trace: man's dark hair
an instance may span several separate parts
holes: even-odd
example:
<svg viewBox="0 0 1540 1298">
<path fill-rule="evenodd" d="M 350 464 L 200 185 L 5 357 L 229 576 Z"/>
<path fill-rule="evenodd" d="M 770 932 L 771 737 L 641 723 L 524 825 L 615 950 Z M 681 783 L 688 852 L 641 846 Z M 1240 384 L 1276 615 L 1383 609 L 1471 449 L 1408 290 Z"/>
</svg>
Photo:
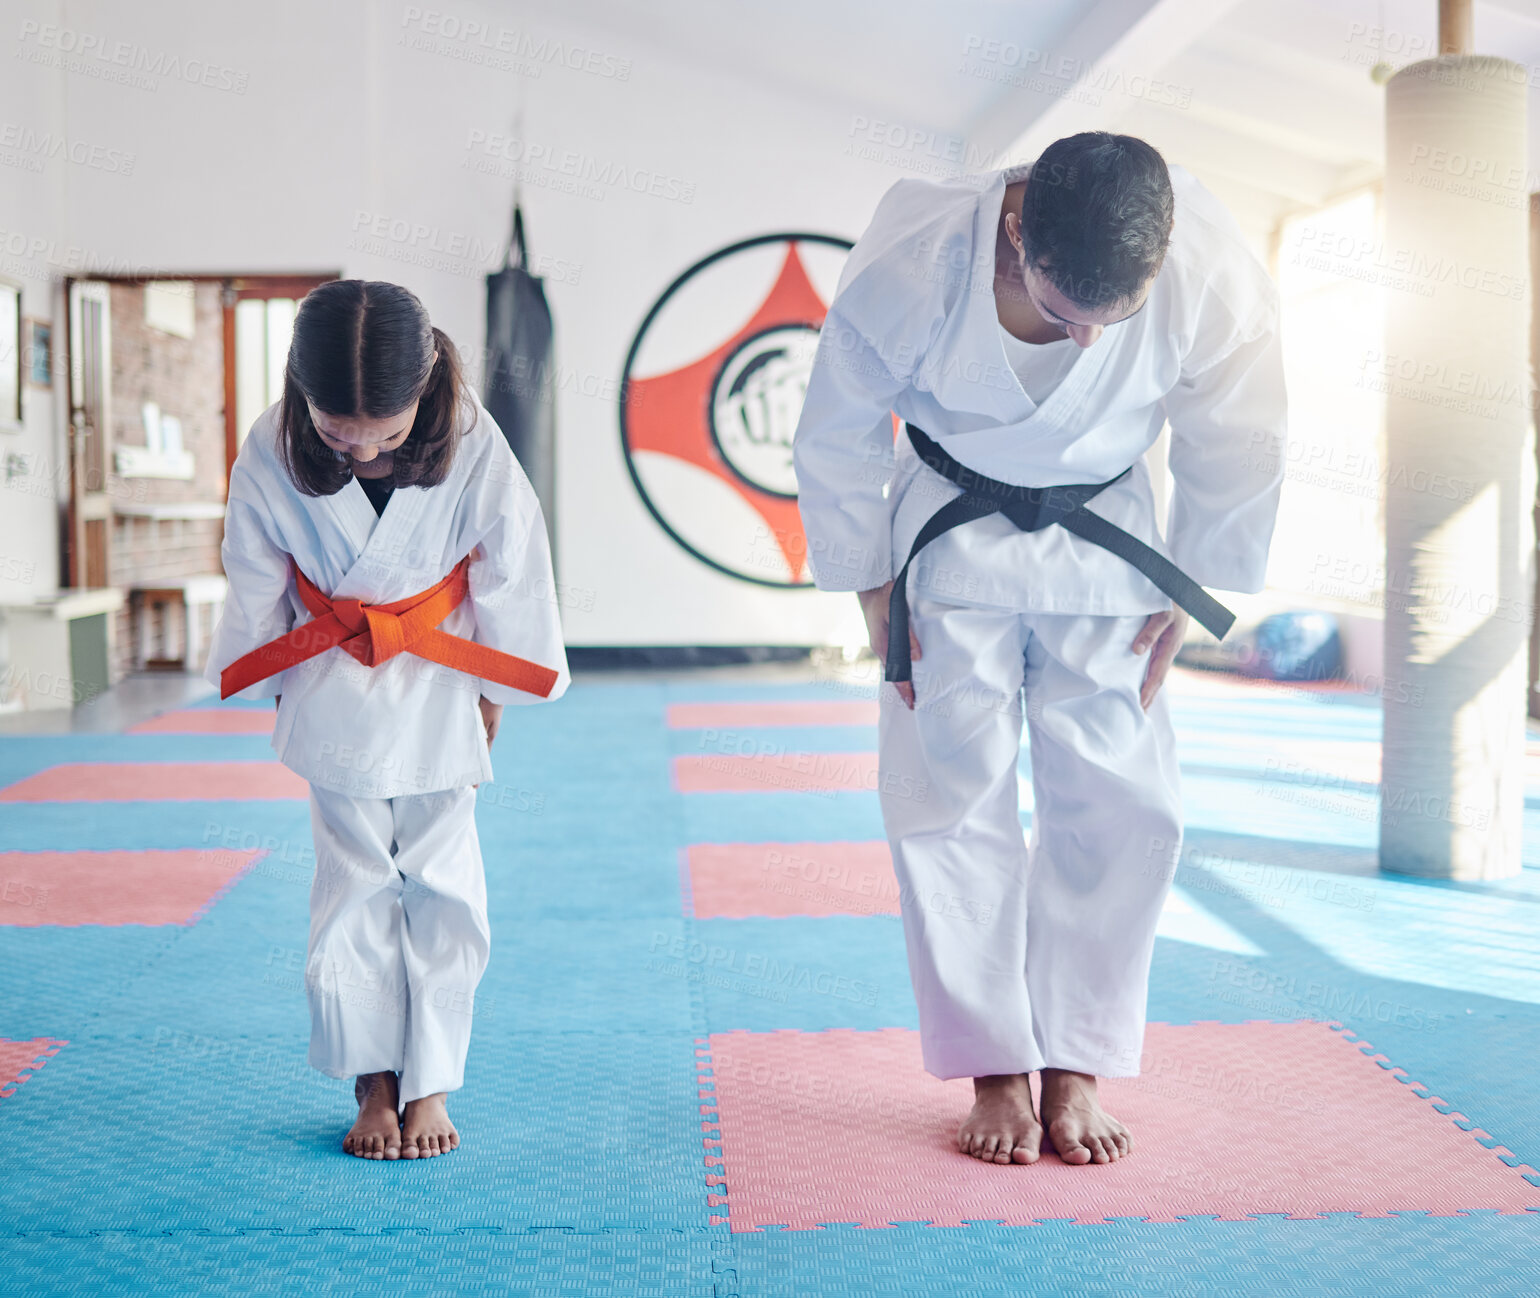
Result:
<svg viewBox="0 0 1540 1298">
<path fill-rule="evenodd" d="M 1157 150 L 1141 139 L 1104 132 L 1086 132 L 1054 141 L 1032 166 L 1022 204 L 1021 227 L 1028 265 L 1035 265 L 1066 298 L 1085 309 L 1102 310 L 1133 301 L 1159 269 L 1169 243 L 1173 217 L 1173 197 L 1167 166 Z"/>
<path fill-rule="evenodd" d="M 394 485 L 432 487 L 445 479 L 472 403 L 455 346 L 443 332 L 434 327 L 418 297 L 392 282 L 354 280 L 330 281 L 312 290 L 298 306 L 285 370 L 278 439 L 280 457 L 292 481 L 304 495 L 330 495 L 343 488 L 353 475 L 347 459 L 327 447 L 316 433 L 305 398 L 324 414 L 347 418 L 386 418 L 419 403 L 412 429 L 394 455 Z"/>
</svg>

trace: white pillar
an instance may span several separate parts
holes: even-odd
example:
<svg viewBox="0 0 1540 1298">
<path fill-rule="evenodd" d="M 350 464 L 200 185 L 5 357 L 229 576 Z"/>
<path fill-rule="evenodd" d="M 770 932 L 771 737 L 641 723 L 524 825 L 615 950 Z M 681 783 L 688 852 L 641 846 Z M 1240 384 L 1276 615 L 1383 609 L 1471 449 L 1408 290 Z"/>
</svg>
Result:
<svg viewBox="0 0 1540 1298">
<path fill-rule="evenodd" d="M 1527 649 L 1533 580 L 1534 463 L 1528 359 L 1526 72 L 1519 64 L 1485 56 L 1447 55 L 1402 68 L 1387 84 L 1386 213 L 1385 260 L 1403 275 L 1387 292 L 1385 350 L 1375 366 L 1386 389 L 1387 418 L 1385 683 L 1380 865 L 1390 871 L 1458 879 L 1496 878 L 1520 871 Z"/>
</svg>

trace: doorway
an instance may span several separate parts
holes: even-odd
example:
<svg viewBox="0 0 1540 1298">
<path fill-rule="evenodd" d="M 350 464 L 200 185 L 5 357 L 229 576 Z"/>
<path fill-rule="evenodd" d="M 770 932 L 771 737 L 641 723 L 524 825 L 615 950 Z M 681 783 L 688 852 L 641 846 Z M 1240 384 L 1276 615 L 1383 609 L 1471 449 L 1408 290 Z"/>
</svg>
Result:
<svg viewBox="0 0 1540 1298">
<path fill-rule="evenodd" d="M 295 308 L 306 292 L 336 275 L 233 275 L 178 277 L 152 275 L 72 281 L 67 284 L 69 404 L 67 436 L 68 494 L 61 517 L 62 568 L 72 588 L 119 589 L 128 597 L 114 621 L 107 650 L 114 682 L 131 671 L 157 667 L 199 672 L 224 589 L 219 554 L 229 473 L 247 429 L 279 394 Z"/>
</svg>

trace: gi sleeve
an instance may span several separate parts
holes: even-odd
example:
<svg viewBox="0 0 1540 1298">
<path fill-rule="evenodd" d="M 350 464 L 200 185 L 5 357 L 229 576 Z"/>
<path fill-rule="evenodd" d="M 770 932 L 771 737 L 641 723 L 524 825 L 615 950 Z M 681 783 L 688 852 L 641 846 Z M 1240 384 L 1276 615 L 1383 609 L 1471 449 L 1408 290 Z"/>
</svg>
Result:
<svg viewBox="0 0 1540 1298">
<path fill-rule="evenodd" d="M 1233 329 L 1230 345 L 1191 369 L 1185 363 L 1178 383 L 1163 399 L 1170 426 L 1169 466 L 1173 485 L 1165 538 L 1173 562 L 1202 586 L 1252 594 L 1263 588 L 1283 477 L 1287 422 L 1286 395 L 1275 295 L 1262 304 L 1247 328 Z"/>
<path fill-rule="evenodd" d="M 559 602 L 546 527 L 534 490 L 499 433 L 494 428 L 495 448 L 482 489 L 493 495 L 490 521 L 473 550 L 468 572 L 469 600 L 475 619 L 473 641 L 557 671 L 557 680 L 548 697 L 552 701 L 564 693 L 571 682 L 561 629 Z M 525 704 L 541 702 L 540 696 L 483 679 L 480 694 L 496 704 Z"/>
<path fill-rule="evenodd" d="M 891 504 L 884 493 L 895 466 L 891 404 L 909 381 L 895 376 L 870 341 L 838 314 L 837 306 L 826 315 L 793 444 L 799 508 L 808 545 L 809 568 L 817 587 L 827 591 L 861 591 L 881 586 L 894 576 L 891 554 Z"/>
<path fill-rule="evenodd" d="M 223 610 L 212 639 L 204 676 L 217 686 L 223 670 L 241 657 L 292 630 L 297 599 L 291 559 L 275 538 L 271 517 L 262 502 L 261 490 L 238 459 L 232 470 L 221 551 L 222 565 L 229 585 Z M 252 700 L 271 698 L 283 692 L 283 672 L 247 687 L 234 697 Z"/>
</svg>

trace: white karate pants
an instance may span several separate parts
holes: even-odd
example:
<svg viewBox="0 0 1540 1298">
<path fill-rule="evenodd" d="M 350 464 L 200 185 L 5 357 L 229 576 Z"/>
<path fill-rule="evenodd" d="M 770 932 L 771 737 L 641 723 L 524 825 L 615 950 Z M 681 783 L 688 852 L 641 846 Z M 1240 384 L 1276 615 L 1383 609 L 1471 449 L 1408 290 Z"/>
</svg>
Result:
<svg viewBox="0 0 1540 1298">
<path fill-rule="evenodd" d="M 311 785 L 312 824 L 316 852 L 306 982 L 312 1025 L 309 1064 L 334 1078 L 388 1071 L 400 1072 L 400 1103 L 461 1087 L 469 1043 L 474 993 L 489 958 L 489 931 L 483 867 L 474 819 L 476 795 L 472 787 L 386 799 L 355 798 Z"/>
<path fill-rule="evenodd" d="M 883 685 L 879 729 L 879 790 L 900 889 L 911 977 L 918 1006 L 925 1068 L 940 1078 L 1026 1073 L 1048 1066 L 1108 1077 L 1137 1076 L 1143 1045 L 1149 971 L 1157 923 L 1181 846 L 1181 808 L 1173 732 L 1163 690 L 1146 714 L 1138 699 L 1149 656 L 1130 649 L 1147 616 L 1097 616 L 1031 613 L 943 604 L 921 597 L 912 601 L 912 624 L 923 654 L 914 664 L 917 709 L 907 709 L 891 685 Z M 1019 822 L 1017 772 L 1025 697 L 1034 795 L 1030 846 Z"/>
</svg>

